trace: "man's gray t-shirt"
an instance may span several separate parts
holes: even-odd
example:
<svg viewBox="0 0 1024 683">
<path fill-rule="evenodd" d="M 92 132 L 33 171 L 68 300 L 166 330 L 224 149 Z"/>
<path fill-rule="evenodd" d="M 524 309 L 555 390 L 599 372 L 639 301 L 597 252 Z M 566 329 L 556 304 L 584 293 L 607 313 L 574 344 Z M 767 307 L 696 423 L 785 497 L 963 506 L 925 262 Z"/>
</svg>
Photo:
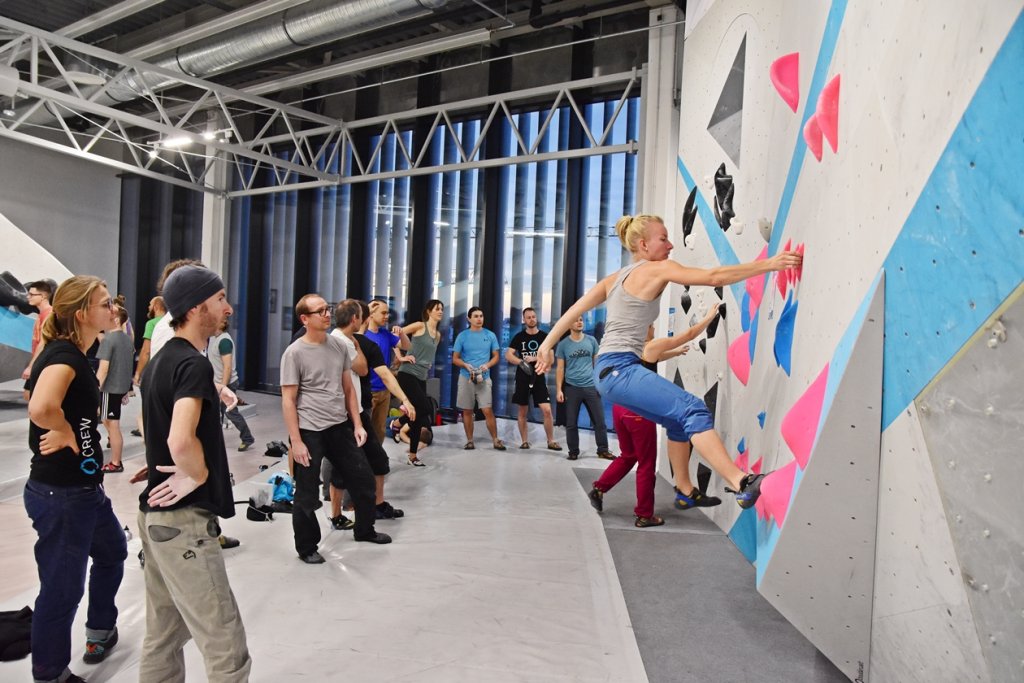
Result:
<svg viewBox="0 0 1024 683">
<path fill-rule="evenodd" d="M 298 385 L 297 408 L 300 429 L 313 431 L 321 431 L 344 422 L 348 418 L 342 386 L 342 375 L 352 367 L 348 352 L 336 338 L 328 336 L 322 344 L 309 344 L 301 338 L 292 343 L 281 356 L 281 386 Z"/>
<path fill-rule="evenodd" d="M 124 395 L 130 392 L 132 387 L 132 378 L 134 370 L 134 346 L 128 335 L 121 331 L 117 330 L 105 334 L 97 352 L 97 359 L 109 361 L 108 374 L 101 389 L 104 393 Z"/>
<path fill-rule="evenodd" d="M 223 355 L 234 354 L 234 344 L 230 334 L 226 332 L 223 332 L 218 335 L 210 338 L 207 350 L 207 356 L 214 369 L 214 382 L 222 382 L 224 371 Z M 232 384 L 238 381 L 237 369 L 233 361 L 232 363 L 232 369 L 230 378 L 224 384 Z"/>
</svg>

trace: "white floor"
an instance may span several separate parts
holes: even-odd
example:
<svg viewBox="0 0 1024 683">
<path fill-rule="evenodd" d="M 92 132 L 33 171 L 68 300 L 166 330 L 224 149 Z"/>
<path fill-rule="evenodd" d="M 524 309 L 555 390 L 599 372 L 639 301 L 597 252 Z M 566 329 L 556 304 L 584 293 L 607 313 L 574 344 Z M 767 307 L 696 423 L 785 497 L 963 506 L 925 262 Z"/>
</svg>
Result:
<svg viewBox="0 0 1024 683">
<path fill-rule="evenodd" d="M 502 422 L 500 430 L 510 449 L 502 454 L 492 450 L 482 422 L 476 424 L 477 450 L 464 451 L 462 425 L 438 428 L 436 444 L 420 454 L 428 467 L 410 468 L 399 445 L 387 444 L 394 470 L 388 481 L 387 499 L 407 512 L 405 519 L 378 522 L 378 529 L 395 537 L 390 546 L 355 543 L 350 532 L 331 532 L 323 515 L 325 565 L 307 566 L 296 559 L 289 517 L 281 514 L 270 524 L 246 521 L 243 513 L 223 523 L 225 532 L 242 540 L 242 547 L 226 552 L 229 575 L 243 615 L 253 660 L 252 681 L 280 682 L 307 678 L 356 681 L 587 681 L 642 682 L 647 680 L 599 517 L 590 508 L 571 467 L 603 467 L 606 463 L 593 457 L 593 446 L 584 442 L 584 458 L 572 464 L 560 453 L 539 449 L 521 451 L 514 423 Z M 140 542 L 133 538 L 119 596 L 121 641 L 106 662 L 90 668 L 77 660 L 84 648 L 84 609 L 80 609 L 74 632 L 72 670 L 92 681 L 138 681 L 138 662 L 144 627 L 143 574 L 135 558 Z M 0 611 L 32 605 L 36 594 L 31 557 L 34 535 L 16 498 L 0 504 L 0 521 L 11 531 L 0 547 L 0 575 L 16 577 L 0 595 Z M 285 436 L 273 398 L 256 396 L 260 416 L 251 421 L 259 443 Z M 0 680 L 31 680 L 29 660 L 0 664 Z M 115 509 L 134 528 L 130 489 L 122 478 L 108 488 L 122 489 Z M 248 454 L 231 455 L 236 477 L 272 460 Z M 189 681 L 206 681 L 198 651 L 190 644 L 186 649 Z M 236 486 L 236 500 L 247 497 L 254 483 L 265 482 L 269 474 L 260 472 Z M 10 444 L 17 427 L 6 424 L 0 433 L 2 455 L 23 447 Z M 533 444 L 544 444 L 542 431 L 534 424 Z"/>
</svg>

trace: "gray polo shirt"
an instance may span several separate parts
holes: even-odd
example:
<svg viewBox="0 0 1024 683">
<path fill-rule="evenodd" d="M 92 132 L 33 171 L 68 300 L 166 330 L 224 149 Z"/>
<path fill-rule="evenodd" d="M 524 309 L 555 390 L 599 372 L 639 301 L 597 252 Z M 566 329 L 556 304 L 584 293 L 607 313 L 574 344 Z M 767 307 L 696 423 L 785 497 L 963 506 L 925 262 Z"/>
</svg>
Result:
<svg viewBox="0 0 1024 683">
<path fill-rule="evenodd" d="M 347 351 L 340 341 L 328 335 L 322 344 L 309 344 L 301 338 L 292 343 L 281 356 L 281 386 L 298 385 L 297 408 L 300 429 L 313 431 L 321 431 L 343 422 L 348 418 L 342 386 L 342 375 L 351 369 L 351 362 Z"/>
</svg>

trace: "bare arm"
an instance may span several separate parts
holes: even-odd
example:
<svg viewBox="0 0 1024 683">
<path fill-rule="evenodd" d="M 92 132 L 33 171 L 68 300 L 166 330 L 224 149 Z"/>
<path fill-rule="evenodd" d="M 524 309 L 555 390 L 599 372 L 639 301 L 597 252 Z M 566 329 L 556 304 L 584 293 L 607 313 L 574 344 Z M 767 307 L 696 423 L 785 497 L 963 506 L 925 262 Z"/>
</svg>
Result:
<svg viewBox="0 0 1024 683">
<path fill-rule="evenodd" d="M 109 372 L 110 361 L 105 359 L 100 361 L 96 373 L 98 382 L 102 390 L 102 388 Z"/>
<path fill-rule="evenodd" d="M 565 360 L 562 358 L 556 358 L 556 394 L 557 402 L 562 403 L 564 400 L 563 386 L 565 374 Z"/>
<path fill-rule="evenodd" d="M 179 399 L 174 403 L 169 434 L 167 441 L 170 454 L 179 472 L 191 478 L 199 484 L 205 482 L 208 476 L 208 471 L 205 463 L 202 445 L 197 436 L 196 431 L 202 408 L 202 399 L 188 397 Z"/>
<path fill-rule="evenodd" d="M 723 304 L 718 304 L 701 321 L 678 336 L 657 338 L 652 340 L 645 345 L 642 355 L 642 360 L 649 362 L 663 361 L 686 352 L 679 348 L 694 339 L 705 330 L 710 323 L 720 314 L 720 309 Z"/>
<path fill-rule="evenodd" d="M 392 395 L 399 397 L 402 403 L 405 408 L 410 420 L 415 420 L 416 416 L 415 409 L 394 375 L 386 366 L 382 365 L 374 368 L 374 370 Z"/>
<path fill-rule="evenodd" d="M 366 441 L 367 435 L 362 425 L 360 413 L 361 408 L 356 397 L 350 373 L 344 372 L 342 375 L 342 388 L 345 398 L 346 406 L 350 420 L 353 422 L 355 438 L 357 445 L 361 447 Z"/>
<path fill-rule="evenodd" d="M 151 339 L 144 339 L 140 351 L 136 370 L 133 381 L 136 385 L 140 384 L 142 373 L 150 358 L 150 351 Z"/>
<path fill-rule="evenodd" d="M 31 395 L 28 408 L 29 418 L 38 427 L 48 431 L 40 438 L 40 454 L 48 455 L 70 446 L 77 454 L 79 450 L 71 425 L 67 422 L 61 406 L 68 389 L 75 376 L 74 370 L 69 365 L 52 365 L 45 368 L 40 374 Z"/>
<path fill-rule="evenodd" d="M 233 368 L 233 353 L 222 354 L 223 373 L 221 378 L 214 377 L 214 380 L 218 387 L 227 386 L 231 377 Z"/>
<path fill-rule="evenodd" d="M 568 332 L 571 325 L 577 318 L 604 302 L 607 298 L 608 289 L 619 273 L 614 273 L 600 281 L 566 311 L 549 331 L 546 339 L 539 349 L 536 370 L 539 374 L 545 372 L 552 367 L 551 351 L 556 343 Z"/>
<path fill-rule="evenodd" d="M 462 360 L 460 351 L 454 351 L 452 358 L 452 364 L 460 368 L 464 368 L 468 371 L 472 371 L 472 367 L 469 364 Z"/>
<path fill-rule="evenodd" d="M 497 349 L 492 351 L 490 360 L 481 367 L 486 370 L 496 366 L 499 361 L 499 353 Z"/>
<path fill-rule="evenodd" d="M 159 471 L 172 475 L 152 489 L 148 498 L 149 505 L 155 507 L 164 507 L 174 504 L 195 490 L 207 480 L 209 473 L 205 463 L 202 445 L 196 435 L 196 431 L 202 408 L 202 399 L 191 397 L 175 400 L 172 412 L 171 423 L 167 443 L 174 465 L 168 466 L 156 466 Z"/>
<path fill-rule="evenodd" d="M 410 340 L 404 329 L 400 326 L 396 326 L 392 328 L 392 333 L 399 337 L 398 349 L 402 350 L 408 350 L 411 344 Z"/>
<path fill-rule="evenodd" d="M 517 366 L 523 362 L 512 347 L 507 347 L 505 353 L 505 360 L 513 366 Z"/>
<path fill-rule="evenodd" d="M 356 354 L 352 361 L 352 371 L 362 377 L 367 375 L 369 371 L 369 367 L 366 357 L 359 344 L 353 337 L 346 335 L 353 344 L 355 349 Z"/>
<path fill-rule="evenodd" d="M 310 463 L 308 449 L 303 442 L 300 433 L 297 406 L 298 385 L 282 385 L 282 414 L 289 437 L 290 443 L 290 454 L 296 463 L 308 467 Z"/>
<path fill-rule="evenodd" d="M 771 258 L 734 265 L 703 269 L 684 266 L 676 261 L 668 259 L 645 267 L 650 267 L 655 280 L 661 280 L 661 284 L 651 281 L 660 293 L 665 283 L 670 282 L 683 285 L 702 285 L 716 287 L 728 285 L 770 272 L 797 267 L 802 261 L 802 257 L 795 251 L 782 252 Z"/>
</svg>

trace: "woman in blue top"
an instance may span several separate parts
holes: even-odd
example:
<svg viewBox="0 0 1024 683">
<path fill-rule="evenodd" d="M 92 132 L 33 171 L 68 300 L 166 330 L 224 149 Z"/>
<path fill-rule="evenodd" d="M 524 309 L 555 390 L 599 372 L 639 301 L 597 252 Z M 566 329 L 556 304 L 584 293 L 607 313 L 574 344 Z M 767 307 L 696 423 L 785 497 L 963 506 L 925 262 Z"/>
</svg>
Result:
<svg viewBox="0 0 1024 683">
<path fill-rule="evenodd" d="M 688 267 L 668 258 L 673 247 L 662 219 L 652 215 L 623 216 L 615 226 L 622 243 L 633 255 L 633 262 L 602 280 L 564 313 L 539 349 L 537 371 L 542 372 L 551 366 L 553 346 L 575 319 L 603 302 L 607 302 L 607 321 L 594 369 L 597 386 L 603 397 L 665 427 L 669 441 L 670 455 L 688 451 L 691 441 L 712 468 L 722 477 L 742 508 L 752 507 L 760 494 L 760 482 L 765 475 L 747 475 L 734 464 L 713 426 L 713 419 L 702 400 L 642 366 L 641 361 L 648 327 L 658 317 L 661 294 L 669 283 L 684 285 L 724 286 L 766 273 L 800 266 L 801 256 L 794 251 L 783 252 L 772 258 L 743 264 L 705 269 Z"/>
<path fill-rule="evenodd" d="M 422 427 L 429 427 L 433 418 L 432 404 L 426 393 L 426 381 L 440 340 L 439 325 L 443 317 L 444 305 L 440 300 L 432 299 L 427 302 L 424 308 L 421 321 L 412 323 L 402 328 L 402 333 L 411 339 L 411 343 L 406 358 L 414 359 L 402 364 L 397 373 L 399 384 L 415 408 L 416 420 L 411 423 L 408 461 L 410 465 L 421 467 L 426 465 L 417 457 Z"/>
</svg>

